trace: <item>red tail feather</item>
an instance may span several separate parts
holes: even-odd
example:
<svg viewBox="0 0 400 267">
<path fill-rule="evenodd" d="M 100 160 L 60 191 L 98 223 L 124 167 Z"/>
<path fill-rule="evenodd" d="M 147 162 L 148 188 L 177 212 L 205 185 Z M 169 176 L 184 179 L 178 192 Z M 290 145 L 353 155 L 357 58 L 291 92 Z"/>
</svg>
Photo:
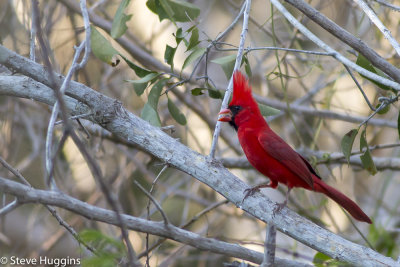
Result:
<svg viewBox="0 0 400 267">
<path fill-rule="evenodd" d="M 318 179 L 314 179 L 314 190 L 321 193 L 325 194 L 341 206 L 347 211 L 356 219 L 371 224 L 372 222 L 369 217 L 365 214 L 357 204 L 342 193 L 337 190 L 334 188 L 326 184 L 322 181 Z"/>
</svg>

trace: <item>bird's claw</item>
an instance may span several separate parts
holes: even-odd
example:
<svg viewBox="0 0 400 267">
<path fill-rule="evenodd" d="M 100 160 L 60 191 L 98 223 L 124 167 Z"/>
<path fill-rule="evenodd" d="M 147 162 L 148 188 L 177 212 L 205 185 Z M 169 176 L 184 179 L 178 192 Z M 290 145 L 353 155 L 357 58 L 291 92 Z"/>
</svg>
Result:
<svg viewBox="0 0 400 267">
<path fill-rule="evenodd" d="M 273 210 L 273 215 L 274 217 L 275 213 L 277 213 L 281 211 L 287 204 L 287 201 L 282 202 L 284 203 L 276 203 L 276 204 Z"/>
<path fill-rule="evenodd" d="M 245 196 L 243 198 L 241 203 L 243 204 L 244 200 L 248 197 L 253 195 L 255 192 L 259 191 L 259 188 L 258 187 L 254 187 L 252 188 L 248 188 L 244 190 Z"/>
</svg>

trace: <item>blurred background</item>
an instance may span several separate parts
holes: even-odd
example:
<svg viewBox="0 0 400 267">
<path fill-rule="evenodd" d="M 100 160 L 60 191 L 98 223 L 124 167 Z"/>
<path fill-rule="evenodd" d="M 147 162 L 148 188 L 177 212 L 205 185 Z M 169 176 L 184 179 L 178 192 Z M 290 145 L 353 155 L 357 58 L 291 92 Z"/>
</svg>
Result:
<svg viewBox="0 0 400 267">
<path fill-rule="evenodd" d="M 367 240 L 372 247 L 386 256 L 397 258 L 399 253 L 400 178 L 398 116 L 398 103 L 393 103 L 385 114 L 376 114 L 366 126 L 366 138 L 378 171 L 374 176 L 359 163 L 359 155 L 354 155 L 349 165 L 343 157 L 329 158 L 341 151 L 342 137 L 373 113 L 349 74 L 341 63 L 329 56 L 261 49 L 248 51 L 242 69 L 249 77 L 254 92 L 259 102 L 281 110 L 280 114 L 266 118 L 272 128 L 285 140 L 309 159 L 327 183 L 334 186 L 358 203 L 374 222 L 371 226 L 351 221 L 338 205 L 324 196 L 301 189 L 292 190 L 288 206 L 300 214 L 351 241 L 367 246 Z M 204 154 L 210 153 L 213 130 L 221 104 L 220 95 L 229 83 L 220 59 L 235 55 L 242 28 L 241 19 L 223 39 L 213 45 L 212 41 L 229 26 L 240 10 L 243 1 L 224 0 L 186 1 L 200 8 L 199 16 L 185 22 L 162 20 L 146 5 L 146 0 L 132 0 L 124 12 L 132 15 L 123 37 L 135 46 L 140 53 L 147 53 L 166 68 L 160 69 L 150 61 L 143 61 L 119 39 L 110 38 L 107 26 L 112 24 L 121 0 L 86 1 L 92 15 L 91 22 L 116 50 L 140 66 L 169 75 L 170 79 L 163 91 L 177 82 L 185 81 L 159 97 L 157 109 L 162 127 L 171 126 L 168 133 L 192 149 Z M 163 171 L 164 164 L 150 155 L 113 137 L 98 126 L 82 119 L 85 131 L 75 122 L 82 139 L 100 165 L 111 190 L 116 193 L 125 213 L 147 219 L 148 198 L 133 182 L 137 181 L 149 191 L 157 177 L 152 194 L 159 202 L 174 225 L 183 226 L 197 214 L 216 205 L 185 228 L 191 231 L 263 252 L 265 224 L 245 214 L 210 188 L 184 173 L 169 167 Z M 35 188 L 45 188 L 45 137 L 51 110 L 48 106 L 28 99 L 22 99 L 1 95 L 0 100 L 0 154 L 7 162 L 20 171 Z M 24 257 L 92 257 L 54 218 L 43 206 L 30 203 L 0 217 L 0 254 Z M 73 0 L 39 1 L 41 25 L 51 53 L 50 57 L 54 70 L 65 75 L 72 62 L 74 49 L 84 38 L 85 33 L 78 1 Z M 139 96 L 131 83 L 126 81 L 140 79 L 124 60 L 114 67 L 91 55 L 87 64 L 73 79 L 121 102 L 126 108 L 140 116 L 150 94 L 150 86 Z M 315 51 L 323 51 L 290 25 L 276 9 L 272 11 L 270 1 L 253 0 L 245 48 L 278 47 Z M 399 66 L 399 58 L 389 43 L 355 3 L 349 0 L 313 1 L 309 4 L 364 42 L 395 66 Z M 71 140 L 67 140 L 62 150 L 56 156 L 54 173 L 57 186 L 65 193 L 94 205 L 109 208 L 80 152 Z M 0 36 L 1 44 L 21 55 L 29 57 L 31 22 L 31 2 L 26 0 L 0 0 Z M 167 239 L 151 250 L 150 266 L 219 266 L 234 259 L 204 251 Z M 252 186 L 264 182 L 265 178 L 247 165 L 234 130 L 227 123 L 223 128 L 216 155 L 240 178 Z M 179 44 L 173 59 L 174 67 L 172 72 L 165 61 L 166 45 L 176 47 L 176 30 L 181 27 L 188 42 L 194 31 L 184 33 L 193 26 L 199 31 L 197 48 L 209 47 L 207 56 L 184 67 L 182 78 L 194 75 L 189 82 L 178 76 L 190 52 L 183 43 Z M 60 216 L 78 232 L 94 229 L 100 239 L 106 236 L 119 240 L 121 231 L 116 227 L 86 219 L 65 210 L 57 209 Z M 278 232 L 277 241 L 277 256 L 312 263 L 316 251 Z M 290 5 L 286 8 L 320 38 L 353 62 L 357 60 L 356 52 L 303 15 Z M 368 2 L 395 38 L 399 40 L 399 13 L 374 1 Z M 385 90 L 353 72 L 372 105 L 377 107 L 379 97 L 389 97 L 395 94 L 390 90 Z M 136 252 L 141 255 L 146 249 L 146 234 L 130 231 L 129 236 Z M 279 190 L 267 189 L 261 190 L 276 202 L 283 202 L 286 187 L 279 185 Z M 177 123 L 168 106 L 168 97 L 186 118 L 186 123 Z M 150 219 L 161 220 L 161 214 L 150 204 Z M 109 244 L 102 249 L 118 257 L 120 250 Z M 353 152 L 359 152 L 360 136 L 363 125 L 353 147 Z M 62 125 L 57 125 L 55 132 L 55 141 L 62 135 Z M 2 207 L 14 199 L 1 194 Z M 159 241 L 160 237 L 150 236 L 148 243 L 150 247 Z M 1 177 L 13 177 L 5 168 L 0 170 Z M 37 62 L 42 63 L 41 53 L 37 48 Z M 99 247 L 94 237 L 89 243 Z M 0 65 L 0 72 L 11 73 Z"/>
</svg>

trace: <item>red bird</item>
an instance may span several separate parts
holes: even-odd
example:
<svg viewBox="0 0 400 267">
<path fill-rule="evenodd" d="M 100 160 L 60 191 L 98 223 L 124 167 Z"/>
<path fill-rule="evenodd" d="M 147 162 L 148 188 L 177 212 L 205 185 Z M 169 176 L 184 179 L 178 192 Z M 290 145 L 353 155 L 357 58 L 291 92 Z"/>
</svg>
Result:
<svg viewBox="0 0 400 267">
<path fill-rule="evenodd" d="M 288 188 L 285 202 L 280 205 L 281 208 L 287 203 L 289 192 L 294 187 L 300 187 L 317 192 L 325 194 L 345 209 L 356 219 L 363 222 L 372 223 L 370 219 L 361 209 L 358 205 L 339 191 L 323 182 L 307 160 L 295 151 L 280 137 L 271 129 L 263 117 L 256 102 L 252 97 L 251 88 L 242 73 L 237 70 L 234 74 L 233 97 L 228 108 L 221 111 L 219 121 L 229 122 L 235 129 L 238 133 L 238 137 L 241 145 L 248 160 L 253 167 L 270 179 L 269 183 L 260 185 L 246 190 L 245 198 L 251 195 L 260 188 L 265 187 L 277 188 L 279 182 L 285 184 Z"/>
</svg>

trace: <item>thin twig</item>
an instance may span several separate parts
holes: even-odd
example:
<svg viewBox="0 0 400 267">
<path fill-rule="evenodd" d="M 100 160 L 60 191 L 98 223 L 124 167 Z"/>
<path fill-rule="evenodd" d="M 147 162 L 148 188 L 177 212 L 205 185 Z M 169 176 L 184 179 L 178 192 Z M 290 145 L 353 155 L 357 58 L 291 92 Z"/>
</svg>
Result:
<svg viewBox="0 0 400 267">
<path fill-rule="evenodd" d="M 400 6 L 397 6 L 387 2 L 383 0 L 373 0 L 380 4 L 384 6 L 388 7 L 394 10 L 395 11 L 396 11 L 400 12 Z"/>
<path fill-rule="evenodd" d="M 380 20 L 375 13 L 364 0 L 354 0 L 360 7 L 369 18 L 377 27 L 383 34 L 385 37 L 391 44 L 397 53 L 399 56 L 400 54 L 400 46 L 398 42 L 395 39 L 390 32 Z"/>
<path fill-rule="evenodd" d="M 94 114 L 90 113 L 85 113 L 87 114 L 82 114 L 74 116 L 72 116 L 68 119 L 70 120 L 73 120 L 81 118 L 85 118 Z M 63 121 L 61 120 L 57 121 L 53 124 L 55 125 L 58 125 L 63 123 Z"/>
<path fill-rule="evenodd" d="M 0 210 L 0 216 L 3 216 L 8 213 L 15 209 L 19 206 L 20 206 L 20 202 L 19 204 L 18 199 L 15 199 L 15 200 L 11 202 L 2 208 Z"/>
<path fill-rule="evenodd" d="M 309 30 L 302 24 L 277 0 L 271 0 L 271 2 L 286 18 L 292 25 L 300 30 L 303 34 L 306 37 L 327 52 L 332 53 L 337 60 L 355 70 L 361 74 L 373 80 L 400 91 L 400 70 L 393 66 L 380 56 L 372 49 L 359 39 L 356 38 L 351 34 L 337 25 L 337 24 L 327 18 L 308 4 L 301 0 L 284 0 L 294 6 L 301 11 L 318 24 L 365 56 L 372 64 L 381 69 L 397 82 L 387 79 L 369 71 L 359 66 L 339 53 L 324 42 Z"/>
<path fill-rule="evenodd" d="M 343 65 L 351 77 L 362 94 L 365 100 L 372 111 L 374 111 L 376 110 L 375 107 L 373 107 L 368 98 L 366 94 L 359 83 L 356 78 L 353 74 L 351 70 L 347 65 L 343 64 Z"/>
<path fill-rule="evenodd" d="M 243 23 L 238 52 L 236 58 L 235 64 L 233 69 L 233 73 L 239 69 L 241 64 L 245 41 L 248 29 L 248 22 L 251 5 L 251 0 L 246 0 L 246 6 L 243 17 Z M 209 157 L 214 159 L 217 146 L 218 139 L 221 129 L 221 122 L 217 121 L 214 132 L 213 137 L 212 143 L 209 156 Z M 221 110 L 227 108 L 229 100 L 233 90 L 233 74 L 230 80 L 221 105 Z"/>
<path fill-rule="evenodd" d="M 153 192 L 155 185 L 157 182 L 162 173 L 167 169 L 168 165 L 166 163 L 164 166 L 153 181 L 151 186 L 149 194 L 151 195 Z M 147 220 L 150 220 L 150 205 L 152 200 L 149 196 L 149 200 L 146 208 L 147 214 Z M 150 234 L 146 233 L 146 239 L 145 243 L 146 247 L 146 251 L 149 251 L 149 235 Z M 150 256 L 148 252 L 146 255 L 146 266 L 150 267 Z M 165 224 L 168 224 L 168 220 L 165 220 L 166 217 L 167 219 L 167 216 L 165 216 L 164 220 Z M 160 212 L 163 212 L 163 210 L 159 208 Z M 138 258 L 140 258 L 139 255 Z"/>
<path fill-rule="evenodd" d="M 59 223 L 61 225 L 81 244 L 90 251 L 95 254 L 97 254 L 96 250 L 82 240 L 80 238 L 77 232 L 67 223 L 60 217 L 54 208 L 44 204 L 44 205 L 56 219 Z M 31 184 L 20 174 L 20 172 L 13 167 L 1 157 L 0 158 L 0 163 L 7 169 L 23 183 L 31 188 L 32 188 Z M 19 206 L 21 203 L 18 202 L 18 198 L 16 200 L 10 203 L 6 206 L 0 210 L 0 215 L 4 214 L 11 211 Z"/>
<path fill-rule="evenodd" d="M 85 39 L 76 49 L 72 63 L 70 68 L 59 90 L 61 97 L 63 96 L 67 87 L 68 87 L 74 73 L 78 70 L 84 67 L 87 63 L 90 52 L 90 38 L 91 34 L 89 17 L 86 5 L 86 0 L 81 0 L 80 4 L 85 27 L 85 32 L 86 34 Z M 54 128 L 59 111 L 59 105 L 61 101 L 57 100 L 53 107 L 51 116 L 49 122 L 46 138 L 46 168 L 48 175 L 47 180 L 47 184 L 49 185 L 53 184 L 52 176 L 49 175 L 52 168 L 53 162 L 51 161 L 52 155 L 52 150 L 53 136 Z M 78 61 L 84 49 L 84 55 L 80 63 Z"/>
<path fill-rule="evenodd" d="M 169 222 L 168 218 L 163 210 L 161 206 L 158 202 L 145 188 L 140 185 L 140 183 L 135 180 L 134 179 L 134 184 L 150 199 L 159 211 L 161 214 L 164 220 L 164 224 L 167 225 L 169 224 Z"/>
<path fill-rule="evenodd" d="M 316 55 L 331 56 L 335 55 L 333 53 L 304 50 L 295 49 L 279 47 L 248 47 L 243 49 L 247 53 L 249 53 L 253 51 L 274 50 L 278 50 L 290 52 L 302 53 Z M 219 48 L 216 46 L 215 45 L 216 50 L 221 51 L 238 51 L 238 49 L 236 48 L 231 48 L 225 49 Z M 220 43 L 216 43 L 217 46 Z"/>
<path fill-rule="evenodd" d="M 31 22 L 30 41 L 30 58 L 32 61 L 36 61 L 35 49 L 36 49 L 35 43 L 37 31 L 36 28 L 36 22 L 35 24 L 37 14 L 35 8 L 32 8 L 36 5 L 37 0 L 31 0 L 32 11 L 31 12 Z"/>
<path fill-rule="evenodd" d="M 190 220 L 183 224 L 179 226 L 180 228 L 184 229 L 191 225 L 192 224 L 204 215 L 209 212 L 217 208 L 222 205 L 229 203 L 229 201 L 227 200 L 222 200 L 224 201 L 217 202 L 212 204 L 191 218 Z M 163 238 L 154 243 L 151 247 L 146 247 L 146 250 L 138 254 L 138 258 L 140 258 L 147 255 L 153 250 L 167 240 L 166 238 Z"/>
</svg>

